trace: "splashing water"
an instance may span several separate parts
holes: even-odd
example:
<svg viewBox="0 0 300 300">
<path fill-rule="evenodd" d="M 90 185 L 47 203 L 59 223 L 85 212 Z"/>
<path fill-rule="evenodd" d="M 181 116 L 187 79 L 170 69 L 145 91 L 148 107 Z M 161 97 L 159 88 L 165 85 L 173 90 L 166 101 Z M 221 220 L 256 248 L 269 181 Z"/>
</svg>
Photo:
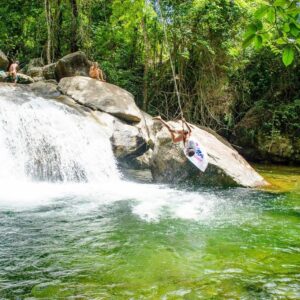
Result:
<svg viewBox="0 0 300 300">
<path fill-rule="evenodd" d="M 120 177 L 105 129 L 90 118 L 73 109 L 52 100 L 46 100 L 18 88 L 1 87 L 0 106 L 0 299 L 218 299 L 300 299 L 299 188 L 291 193 L 277 195 L 242 188 L 228 189 L 204 189 L 192 191 L 182 190 L 160 185 L 127 182 Z M 299 176 L 294 175 L 297 182 Z"/>
<path fill-rule="evenodd" d="M 8 87 L 1 88 L 0 103 L 0 162 L 2 167 L 0 171 L 0 180 L 62 182 L 100 182 L 112 180 L 117 180 L 119 176 L 109 141 L 104 130 L 93 120 L 79 114 L 76 110 L 51 100 L 46 100 L 29 93 Z"/>
</svg>

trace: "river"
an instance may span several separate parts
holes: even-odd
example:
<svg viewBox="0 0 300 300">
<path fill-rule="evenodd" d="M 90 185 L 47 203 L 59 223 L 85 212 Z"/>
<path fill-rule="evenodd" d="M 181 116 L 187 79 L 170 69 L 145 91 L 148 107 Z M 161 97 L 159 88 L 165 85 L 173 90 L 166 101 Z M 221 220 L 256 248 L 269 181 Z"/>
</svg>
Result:
<svg viewBox="0 0 300 300">
<path fill-rule="evenodd" d="M 0 299 L 300 299 L 300 168 L 255 166 L 273 184 L 268 190 L 258 190 L 243 188 L 206 188 L 194 186 L 186 188 L 129 181 L 119 175 L 116 164 L 105 138 L 92 123 L 84 121 L 81 116 L 64 109 L 57 103 L 41 104 L 42 100 L 28 95 L 25 102 L 14 104 L 6 102 L 2 93 L 0 116 L 1 131 L 0 148 L 1 160 L 0 183 Z M 103 157 L 98 155 L 97 149 L 102 149 Z M 93 143 L 96 136 L 99 142 Z M 18 99 L 26 97 L 23 93 Z"/>
</svg>

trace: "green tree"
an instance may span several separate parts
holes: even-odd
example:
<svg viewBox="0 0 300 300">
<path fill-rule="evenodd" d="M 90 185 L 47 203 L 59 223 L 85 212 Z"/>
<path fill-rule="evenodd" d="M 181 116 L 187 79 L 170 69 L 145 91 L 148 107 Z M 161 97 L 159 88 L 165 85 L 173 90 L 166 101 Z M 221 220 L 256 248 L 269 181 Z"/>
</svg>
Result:
<svg viewBox="0 0 300 300">
<path fill-rule="evenodd" d="M 254 44 L 255 48 L 259 49 L 264 46 L 268 46 L 276 54 L 281 54 L 283 63 L 288 66 L 295 60 L 295 53 L 299 53 L 300 41 L 300 2 L 292 0 L 276 0 L 274 1 L 266 1 L 262 4 L 259 7 L 254 14 L 253 22 L 248 27 L 245 36 L 244 46 L 249 46 L 250 44 Z"/>
</svg>

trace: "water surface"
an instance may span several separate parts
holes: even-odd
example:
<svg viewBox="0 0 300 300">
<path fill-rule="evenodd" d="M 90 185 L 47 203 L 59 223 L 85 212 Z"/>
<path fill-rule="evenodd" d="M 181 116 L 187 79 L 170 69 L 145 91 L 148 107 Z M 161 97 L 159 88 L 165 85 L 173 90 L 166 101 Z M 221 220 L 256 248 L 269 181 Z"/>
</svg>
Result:
<svg viewBox="0 0 300 300">
<path fill-rule="evenodd" d="M 0 193 L 0 299 L 236 299 L 300 299 L 300 208 L 299 169 L 271 168 L 259 167 L 260 171 L 278 186 L 269 191 L 258 191 L 240 188 L 222 189 L 206 189 L 195 187 L 191 190 L 178 190 L 164 186 L 125 182 L 120 182 L 109 185 L 75 184 L 34 184 L 21 187 L 16 191 L 10 186 L 9 198 L 5 192 Z M 290 184 L 282 189 L 282 181 Z"/>
</svg>

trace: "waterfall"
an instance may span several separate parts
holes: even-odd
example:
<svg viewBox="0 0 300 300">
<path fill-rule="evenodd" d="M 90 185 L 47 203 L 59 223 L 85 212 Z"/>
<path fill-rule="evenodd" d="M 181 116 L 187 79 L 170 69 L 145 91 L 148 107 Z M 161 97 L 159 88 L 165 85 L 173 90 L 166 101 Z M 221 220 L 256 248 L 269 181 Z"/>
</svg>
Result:
<svg viewBox="0 0 300 300">
<path fill-rule="evenodd" d="M 117 180 L 119 176 L 115 160 L 108 137 L 106 136 L 104 128 L 99 125 L 93 119 L 83 115 L 76 110 L 53 100 L 38 97 L 33 93 L 21 88 L 2 85 L 0 98 L 0 179 L 2 183 L 6 181 L 55 182 L 104 182 Z"/>
</svg>

